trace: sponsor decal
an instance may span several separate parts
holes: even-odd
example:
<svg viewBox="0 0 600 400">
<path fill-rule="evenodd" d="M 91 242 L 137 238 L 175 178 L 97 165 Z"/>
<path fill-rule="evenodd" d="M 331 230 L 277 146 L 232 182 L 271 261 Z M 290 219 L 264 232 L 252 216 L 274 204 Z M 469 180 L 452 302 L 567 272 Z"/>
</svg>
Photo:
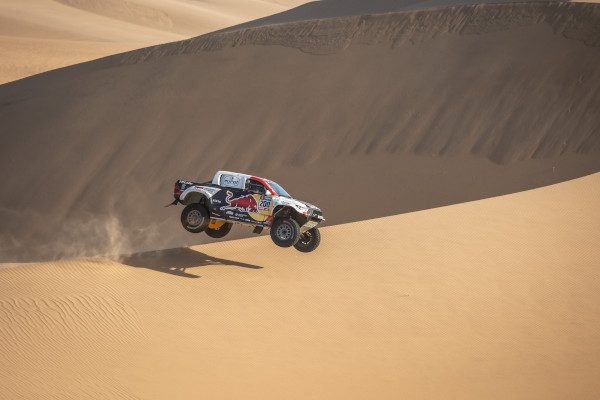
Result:
<svg viewBox="0 0 600 400">
<path fill-rule="evenodd" d="M 246 212 L 247 214 L 236 214 L 236 216 L 244 218 L 250 217 L 254 221 L 262 222 L 266 221 L 270 214 L 270 210 L 272 203 L 272 198 L 267 196 L 264 197 L 258 194 L 248 194 L 236 197 L 235 198 L 231 191 L 227 191 L 225 199 L 226 205 L 220 207 L 220 210 L 231 210 L 238 212 Z M 226 212 L 229 214 L 230 211 Z"/>
<path fill-rule="evenodd" d="M 228 209 L 256 213 L 258 212 L 258 203 L 255 197 L 249 194 L 234 198 L 232 191 L 227 191 L 227 195 L 225 200 L 228 205 L 220 208 L 223 209 Z"/>
<path fill-rule="evenodd" d="M 241 188 L 241 181 L 240 177 L 234 175 L 224 174 L 221 177 L 221 186 Z"/>
</svg>

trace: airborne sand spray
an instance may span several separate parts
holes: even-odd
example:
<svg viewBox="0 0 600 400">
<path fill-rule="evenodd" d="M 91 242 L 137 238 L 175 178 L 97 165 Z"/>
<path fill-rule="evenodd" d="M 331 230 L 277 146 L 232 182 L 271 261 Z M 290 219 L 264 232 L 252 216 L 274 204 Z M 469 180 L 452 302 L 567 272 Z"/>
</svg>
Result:
<svg viewBox="0 0 600 400">
<path fill-rule="evenodd" d="M 10 249 L 12 253 L 17 248 L 22 249 L 21 254 L 27 257 L 28 252 L 36 255 L 45 260 L 55 260 L 88 257 L 96 257 L 100 256 L 118 260 L 123 254 L 132 253 L 136 249 L 145 248 L 156 241 L 159 235 L 158 226 L 152 225 L 142 229 L 138 229 L 134 231 L 127 229 L 118 217 L 112 214 L 105 216 L 94 216 L 90 214 L 87 218 L 80 217 L 68 220 L 61 225 L 59 230 L 55 231 L 51 242 L 46 244 L 30 248 L 27 241 L 20 241 L 13 236 L 5 235 L 0 238 L 0 255 Z M 26 258 L 5 260 L 3 255 L 0 262 L 9 261 L 31 261 Z"/>
<path fill-rule="evenodd" d="M 73 258 L 102 256 L 118 260 L 124 254 L 132 253 L 137 249 L 146 248 L 149 243 L 155 243 L 158 236 L 158 229 L 156 225 L 152 225 L 145 228 L 132 231 L 125 226 L 117 216 L 112 214 L 105 217 L 94 217 L 84 222 L 78 221 L 72 221 L 65 225 L 61 240 L 53 243 L 48 252 L 55 258 Z"/>
</svg>

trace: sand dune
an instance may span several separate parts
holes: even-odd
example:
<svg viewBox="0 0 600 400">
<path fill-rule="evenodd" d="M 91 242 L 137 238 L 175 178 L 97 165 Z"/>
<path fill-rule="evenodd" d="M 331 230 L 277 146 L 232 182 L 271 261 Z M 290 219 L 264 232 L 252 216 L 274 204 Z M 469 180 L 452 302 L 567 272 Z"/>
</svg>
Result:
<svg viewBox="0 0 600 400">
<path fill-rule="evenodd" d="M 0 5 L 0 83 L 8 82 L 41 72 L 101 57 L 151 45 L 183 39 L 282 11 L 303 2 L 294 0 L 280 1 L 246 0 L 194 1 L 172 0 L 3 0 Z"/>
<path fill-rule="evenodd" d="M 267 25 L 312 20 L 317 19 L 380 14 L 392 12 L 421 10 L 428 9 L 446 7 L 485 4 L 508 3 L 523 2 L 519 0 L 368 0 L 323 0 L 308 2 L 292 9 L 223 29 L 223 31 L 237 30 L 250 27 L 257 27 Z M 547 2 L 547 0 L 529 0 L 528 3 L 540 1 Z"/>
<path fill-rule="evenodd" d="M 0 399 L 27 398 L 69 398 L 182 399 L 202 397 L 214 399 L 254 398 L 278 399 L 453 398 L 470 399 L 594 399 L 600 396 L 598 379 L 600 340 L 599 212 L 600 173 L 528 192 L 397 216 L 324 228 L 322 247 L 310 255 L 278 248 L 264 237 L 130 256 L 118 262 L 96 259 L 67 261 L 0 268 Z"/>
<path fill-rule="evenodd" d="M 7 0 L 0 3 L 0 50 L 0 79 L 9 80 L 60 66 L 157 43 L 169 42 L 226 26 L 230 28 L 193 39 L 146 48 L 0 85 L 0 263 L 0 376 L 0 399 L 241 399 L 395 399 L 400 398 L 599 399 L 600 257 L 600 71 L 600 5 L 565 3 L 473 4 L 469 1 L 326 0 L 239 25 L 243 21 L 274 13 L 300 3 L 294 0 L 206 0 Z M 266 236 L 179 248 L 204 241 L 206 236 L 187 234 L 178 223 L 180 208 L 165 208 L 174 179 L 205 180 L 218 168 L 250 172 L 279 180 L 295 195 L 323 207 L 330 226 L 323 228 L 322 246 L 310 255 L 276 247 Z M 100 254 L 121 254 L 112 258 L 81 258 Z M 69 258 L 25 265 L 16 262 Z M 241 227 L 231 238 L 247 234 Z"/>
<path fill-rule="evenodd" d="M 250 172 L 282 181 L 293 195 L 322 206 L 329 223 L 349 222 L 499 195 L 555 183 L 600 170 L 600 33 L 600 7 L 592 4 L 558 3 L 529 3 L 456 7 L 282 24 L 202 36 L 191 40 L 148 48 L 59 70 L 0 86 L 0 170 L 11 172 L 0 177 L 0 253 L 3 262 L 174 247 L 202 240 L 181 230 L 177 208 L 166 208 L 174 179 L 205 180 L 220 168 Z"/>
</svg>

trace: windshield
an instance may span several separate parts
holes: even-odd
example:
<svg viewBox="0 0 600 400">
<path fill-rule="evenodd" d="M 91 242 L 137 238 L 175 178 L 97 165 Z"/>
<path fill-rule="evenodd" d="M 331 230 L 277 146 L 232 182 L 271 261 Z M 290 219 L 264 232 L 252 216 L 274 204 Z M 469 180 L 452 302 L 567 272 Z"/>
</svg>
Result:
<svg viewBox="0 0 600 400">
<path fill-rule="evenodd" d="M 281 186 L 275 182 L 269 180 L 268 182 L 271 186 L 277 193 L 280 196 L 291 198 L 293 197 Z"/>
</svg>

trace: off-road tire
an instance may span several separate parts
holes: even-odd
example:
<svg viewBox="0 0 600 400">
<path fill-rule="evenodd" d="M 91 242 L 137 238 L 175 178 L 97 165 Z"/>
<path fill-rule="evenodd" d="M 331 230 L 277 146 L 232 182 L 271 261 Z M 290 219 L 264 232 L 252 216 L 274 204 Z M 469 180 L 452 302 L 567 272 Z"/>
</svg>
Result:
<svg viewBox="0 0 600 400">
<path fill-rule="evenodd" d="M 314 227 L 305 232 L 301 234 L 299 240 L 293 245 L 298 251 L 306 253 L 314 251 L 319 245 L 321 240 L 321 236 L 318 228 Z"/>
<path fill-rule="evenodd" d="M 208 225 L 210 221 L 210 217 L 209 213 L 204 205 L 198 203 L 194 203 L 186 206 L 182 212 L 181 217 L 181 222 L 184 228 L 188 231 L 192 233 L 199 233 L 205 230 Z"/>
<path fill-rule="evenodd" d="M 222 238 L 228 234 L 231 230 L 233 224 L 229 222 L 225 222 L 221 227 L 215 229 L 208 227 L 205 230 L 205 232 L 209 237 L 214 238 Z"/>
<path fill-rule="evenodd" d="M 290 218 L 277 218 L 274 222 L 271 228 L 270 233 L 271 237 L 273 241 L 277 246 L 284 247 L 289 247 L 293 246 L 297 242 L 300 237 L 300 228 L 298 223 L 294 220 Z"/>
</svg>

